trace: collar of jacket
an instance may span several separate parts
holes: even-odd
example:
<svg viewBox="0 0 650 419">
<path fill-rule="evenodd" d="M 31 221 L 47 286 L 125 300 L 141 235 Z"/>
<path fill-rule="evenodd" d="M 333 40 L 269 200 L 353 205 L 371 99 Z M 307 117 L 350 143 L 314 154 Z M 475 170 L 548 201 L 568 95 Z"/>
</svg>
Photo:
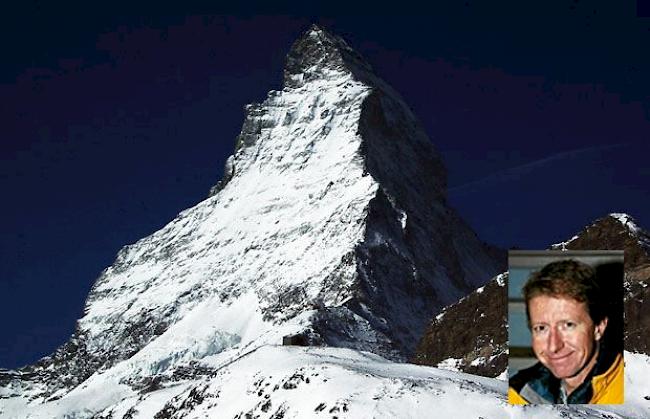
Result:
<svg viewBox="0 0 650 419">
<path fill-rule="evenodd" d="M 509 385 L 531 404 L 555 404 L 562 403 L 560 392 L 560 380 L 552 375 L 549 369 L 539 362 L 531 367 L 520 371 L 510 379 Z M 608 385 L 614 378 L 617 365 L 622 361 L 622 353 L 607 350 L 606 345 L 601 345 L 596 364 L 583 383 L 579 386 L 568 396 L 567 404 L 581 404 L 590 403 L 592 397 Z"/>
</svg>

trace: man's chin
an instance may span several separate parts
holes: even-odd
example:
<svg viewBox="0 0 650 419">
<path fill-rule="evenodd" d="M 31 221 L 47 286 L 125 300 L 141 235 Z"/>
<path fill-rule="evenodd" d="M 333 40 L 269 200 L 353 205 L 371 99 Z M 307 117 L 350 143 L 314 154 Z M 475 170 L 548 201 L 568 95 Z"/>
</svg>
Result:
<svg viewBox="0 0 650 419">
<path fill-rule="evenodd" d="M 555 377 L 559 379 L 563 379 L 570 378 L 574 376 L 578 373 L 579 369 L 576 365 L 567 363 L 567 365 L 558 365 L 548 361 L 545 365 L 551 372 Z M 561 362 L 558 364 L 562 364 Z"/>
<path fill-rule="evenodd" d="M 549 369 L 554 376 L 559 379 L 565 379 L 570 378 L 576 375 L 577 373 L 576 369 L 556 368 L 550 368 L 549 366 Z"/>
</svg>

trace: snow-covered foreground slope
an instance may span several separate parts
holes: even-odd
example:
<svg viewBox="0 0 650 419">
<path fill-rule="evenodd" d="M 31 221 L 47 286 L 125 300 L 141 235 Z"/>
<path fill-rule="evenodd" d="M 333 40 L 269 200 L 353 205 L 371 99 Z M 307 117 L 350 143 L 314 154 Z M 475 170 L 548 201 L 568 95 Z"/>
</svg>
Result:
<svg viewBox="0 0 650 419">
<path fill-rule="evenodd" d="M 263 346 L 227 364 L 215 358 L 202 364 L 203 375 L 199 377 L 182 377 L 138 395 L 126 386 L 115 386 L 100 376 L 57 401 L 28 408 L 18 405 L 6 405 L 0 415 L 4 418 L 179 418 L 426 418 L 434 417 L 448 418 L 616 418 L 621 417 L 650 418 L 650 403 L 647 399 L 650 387 L 650 358 L 645 355 L 626 353 L 626 404 L 619 406 L 543 406 L 524 407 L 508 405 L 505 394 L 507 385 L 504 381 L 416 365 L 395 363 L 370 353 L 337 348 Z M 93 415 L 94 409 L 107 405 L 111 407 Z"/>
</svg>

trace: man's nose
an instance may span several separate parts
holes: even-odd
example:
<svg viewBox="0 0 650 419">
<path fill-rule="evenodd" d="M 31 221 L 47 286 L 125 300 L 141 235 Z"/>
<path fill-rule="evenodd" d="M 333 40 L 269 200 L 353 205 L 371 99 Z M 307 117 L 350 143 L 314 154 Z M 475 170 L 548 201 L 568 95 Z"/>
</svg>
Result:
<svg viewBox="0 0 650 419">
<path fill-rule="evenodd" d="M 549 335 L 549 343 L 548 341 L 549 349 L 550 353 L 556 353 L 562 349 L 564 345 L 563 344 L 563 340 L 560 332 L 555 328 L 551 328 Z"/>
</svg>

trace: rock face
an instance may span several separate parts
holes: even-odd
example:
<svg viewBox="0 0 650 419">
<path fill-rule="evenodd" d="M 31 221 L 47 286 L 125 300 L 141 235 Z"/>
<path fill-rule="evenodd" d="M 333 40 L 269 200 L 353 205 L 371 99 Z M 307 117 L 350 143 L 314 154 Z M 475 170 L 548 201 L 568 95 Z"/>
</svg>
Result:
<svg viewBox="0 0 650 419">
<path fill-rule="evenodd" d="M 638 226 L 635 220 L 627 214 L 613 213 L 598 220 L 586 227 L 579 233 L 567 241 L 552 245 L 550 249 L 561 250 L 625 250 L 625 269 L 627 273 L 641 266 L 650 265 L 650 235 Z"/>
<path fill-rule="evenodd" d="M 152 391 L 186 378 L 208 373 L 266 344 L 281 344 L 283 336 L 300 334 L 308 344 L 335 346 L 370 351 L 396 361 L 410 358 L 429 318 L 436 312 L 480 286 L 505 266 L 505 256 L 481 242 L 446 203 L 446 174 L 439 155 L 401 97 L 372 73 L 370 66 L 341 39 L 313 26 L 292 46 L 287 59 L 282 91 L 270 91 L 264 103 L 248 105 L 234 154 L 227 161 L 223 177 L 206 200 L 180 214 L 164 228 L 120 251 L 113 265 L 105 269 L 92 288 L 72 339 L 52 355 L 20 370 L 0 372 L 0 406 L 44 403 L 41 413 L 62 397 L 68 400 L 90 390 L 102 393 L 101 401 L 80 400 L 79 416 L 85 417 L 127 397 Z"/>
<path fill-rule="evenodd" d="M 436 366 L 482 376 L 495 377 L 502 373 L 508 365 L 507 302 L 505 297 L 507 293 L 507 272 L 496 276 L 486 285 L 476 290 L 456 303 L 445 308 L 433 319 L 420 343 L 412 360 L 416 364 Z"/>
<path fill-rule="evenodd" d="M 650 301 L 650 272 L 644 271 L 644 279 L 640 281 L 631 281 L 626 283 L 625 308 L 625 347 L 628 351 L 646 354 L 650 354 L 650 304 L 647 302 Z"/>
<path fill-rule="evenodd" d="M 493 377 L 503 373 L 507 365 L 507 341 L 507 288 L 504 275 L 495 277 L 489 284 L 446 308 L 432 320 L 416 352 L 414 362 Z M 650 297 L 650 237 L 629 215 L 615 213 L 597 220 L 567 241 L 550 246 L 555 250 L 625 250 L 625 294 L 624 298 L 625 320 L 624 345 L 626 351 L 650 354 L 650 306 L 647 302 Z M 490 342 L 487 337 L 495 337 Z"/>
</svg>

